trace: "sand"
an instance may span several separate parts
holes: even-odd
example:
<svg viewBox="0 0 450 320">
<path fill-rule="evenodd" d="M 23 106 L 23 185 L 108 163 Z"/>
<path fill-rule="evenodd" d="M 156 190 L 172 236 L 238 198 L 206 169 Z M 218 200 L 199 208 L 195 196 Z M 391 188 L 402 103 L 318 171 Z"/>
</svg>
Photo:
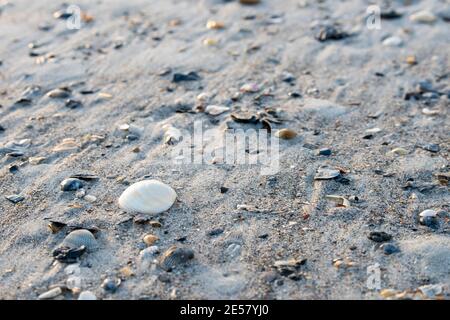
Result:
<svg viewBox="0 0 450 320">
<path fill-rule="evenodd" d="M 449 186 L 438 182 L 435 174 L 449 172 L 450 131 L 448 113 L 450 35 L 448 21 L 441 16 L 450 10 L 448 1 L 388 1 L 403 17 L 381 21 L 381 30 L 368 30 L 365 19 L 369 1 L 323 1 L 265 0 L 254 6 L 244 6 L 235 1 L 132 1 L 77 1 L 82 10 L 94 18 L 76 30 L 69 30 L 65 20 L 53 18 L 52 13 L 66 8 L 62 1 L 17 1 L 0 4 L 0 127 L 0 148 L 10 142 L 31 139 L 20 157 L 8 157 L 4 148 L 0 155 L 0 299 L 35 299 L 54 285 L 65 288 L 71 272 L 67 265 L 53 260 L 52 251 L 61 244 L 69 228 L 52 235 L 46 224 L 53 220 L 85 227 L 96 226 L 99 248 L 82 256 L 77 264 L 82 290 L 90 290 L 100 299 L 381 299 L 383 289 L 414 295 L 420 286 L 436 285 L 444 289 L 439 298 L 450 297 Z M 204 143 L 205 147 L 216 148 L 227 124 L 241 128 L 257 128 L 259 124 L 238 124 L 231 120 L 230 113 L 246 109 L 254 113 L 271 107 L 281 115 L 282 123 L 273 125 L 273 129 L 290 128 L 298 134 L 294 140 L 280 140 L 279 171 L 269 176 L 260 175 L 260 165 L 206 164 L 174 165 L 172 155 L 175 145 L 164 143 L 164 124 L 192 133 L 194 121 L 202 121 L 206 129 L 213 129 L 212 138 Z M 173 187 L 179 195 L 175 204 L 166 212 L 150 217 L 162 224 L 161 228 L 133 223 L 134 214 L 121 210 L 116 201 L 129 184 L 148 178 L 157 179 Z M 169 273 L 152 263 L 143 266 L 138 254 L 145 246 L 141 238 L 149 233 L 160 237 L 156 244 L 162 252 L 175 245 L 191 248 L 195 254 L 193 261 Z M 85 183 L 85 193 L 97 197 L 93 203 L 60 190 L 60 182 L 72 174 L 94 173 L 99 179 Z M 179 108 L 196 109 L 198 95 L 205 91 L 211 98 L 209 104 L 228 106 L 231 110 L 214 117 L 201 112 L 176 113 Z M 315 38 L 321 25 L 337 22 L 352 37 L 321 42 Z M 371 231 L 386 231 L 400 251 L 387 256 L 368 236 Z M 69 87 L 72 99 L 83 104 L 73 110 L 65 106 L 65 99 L 51 99 L 45 93 L 60 87 Z M 343 180 L 313 180 L 318 168 L 325 165 L 342 170 Z M 439 226 L 436 230 L 420 224 L 418 214 L 427 208 L 438 211 Z M 276 260 L 307 259 L 289 276 L 274 267 Z M 418 81 L 429 80 L 438 97 L 429 92 L 405 101 L 405 94 L 415 92 Z M 410 21 L 410 14 L 427 9 L 437 16 L 433 24 Z M 115 293 L 105 292 L 100 285 L 106 277 L 123 279 Z M 172 82 L 173 73 L 197 72 L 200 80 L 176 83 Z M 232 97 L 246 83 L 256 83 L 261 89 L 259 93 L 246 93 L 233 102 Z M 380 283 L 374 288 L 368 285 L 368 268 L 379 265 Z M 337 195 L 350 199 L 350 207 L 338 207 L 324 196 Z M 401 37 L 403 45 L 390 47 L 381 44 L 389 36 Z M 55 299 L 76 299 L 79 291 L 66 290 Z M 223 30 L 205 28 L 208 20 L 224 22 Z M 70 150 L 56 152 L 54 148 L 70 137 Z M 15 204 L 4 197 L 19 193 L 25 200 Z M 437 144 L 440 151 L 432 152 L 421 147 L 426 144 Z M 317 155 L 320 148 L 331 148 L 331 156 Z M 396 147 L 405 148 L 406 155 L 389 154 Z M 381 128 L 370 139 L 364 138 L 370 128 Z M 25 97 L 31 101 L 17 101 L 33 86 L 39 87 Z M 30 164 L 30 157 L 46 157 L 40 164 Z M 220 227 L 224 232 L 213 236 L 207 233 Z M 217 41 L 216 45 L 204 45 L 205 38 Z M 415 56 L 416 64 L 406 63 L 407 56 Z M 122 124 L 132 125 L 127 133 L 120 130 Z M 127 265 L 133 276 L 119 271 Z M 298 92 L 302 97 L 294 98 L 287 93 Z M 286 82 L 287 71 L 294 80 Z M 424 107 L 434 112 L 424 115 Z"/>
</svg>

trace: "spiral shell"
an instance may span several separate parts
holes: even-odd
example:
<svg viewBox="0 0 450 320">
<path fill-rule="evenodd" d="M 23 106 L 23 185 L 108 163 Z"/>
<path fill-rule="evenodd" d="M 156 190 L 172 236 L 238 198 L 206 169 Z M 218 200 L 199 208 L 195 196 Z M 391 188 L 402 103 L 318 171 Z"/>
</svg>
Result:
<svg viewBox="0 0 450 320">
<path fill-rule="evenodd" d="M 157 214 L 166 211 L 172 206 L 176 199 L 177 195 L 175 191 L 169 186 L 157 180 L 145 180 L 133 184 L 126 189 L 119 198 L 118 202 L 120 207 L 124 210 L 130 212 L 134 212 L 146 214 Z"/>
<path fill-rule="evenodd" d="M 159 265 L 162 269 L 166 271 L 170 271 L 176 267 L 184 264 L 194 257 L 194 253 L 192 249 L 187 248 L 183 248 L 175 246 L 172 246 L 162 255 L 159 261 Z"/>
<path fill-rule="evenodd" d="M 98 246 L 97 242 L 94 236 L 90 231 L 83 229 L 79 229 L 71 232 L 67 235 L 62 244 L 63 247 L 76 248 L 78 248 L 85 245 L 86 249 L 90 251 L 96 249 Z"/>
</svg>

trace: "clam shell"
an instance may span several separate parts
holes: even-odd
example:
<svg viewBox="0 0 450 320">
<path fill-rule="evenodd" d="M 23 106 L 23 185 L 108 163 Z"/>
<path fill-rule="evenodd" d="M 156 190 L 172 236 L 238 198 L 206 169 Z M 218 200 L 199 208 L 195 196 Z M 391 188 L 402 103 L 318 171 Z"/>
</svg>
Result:
<svg viewBox="0 0 450 320">
<path fill-rule="evenodd" d="M 94 236 L 90 231 L 83 229 L 79 229 L 69 233 L 64 240 L 62 244 L 63 247 L 76 248 L 78 248 L 82 246 L 85 246 L 87 250 L 93 250 L 97 248 L 98 246 L 97 242 Z"/>
<path fill-rule="evenodd" d="M 120 207 L 124 210 L 130 212 L 134 212 L 146 214 L 156 214 L 161 213 L 169 209 L 175 201 L 177 196 L 176 192 L 169 186 L 157 180 L 145 180 L 133 184 L 126 189 L 119 198 L 118 202 Z"/>
<path fill-rule="evenodd" d="M 194 257 L 194 253 L 192 249 L 179 247 L 176 246 L 172 246 L 162 255 L 159 261 L 159 265 L 164 271 L 169 271 L 180 265 L 184 264 Z"/>
<path fill-rule="evenodd" d="M 423 211 L 418 215 L 423 218 L 426 217 L 435 217 L 437 216 L 437 212 L 436 211 L 431 209 L 428 209 Z"/>
</svg>

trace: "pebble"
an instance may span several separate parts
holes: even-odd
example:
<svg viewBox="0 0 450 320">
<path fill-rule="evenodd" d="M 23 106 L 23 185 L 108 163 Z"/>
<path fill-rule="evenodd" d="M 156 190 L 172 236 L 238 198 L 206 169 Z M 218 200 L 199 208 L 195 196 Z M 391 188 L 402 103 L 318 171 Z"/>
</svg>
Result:
<svg viewBox="0 0 450 320">
<path fill-rule="evenodd" d="M 11 202 L 15 204 L 20 202 L 24 200 L 25 198 L 23 196 L 15 194 L 11 195 L 6 195 L 5 198 Z"/>
<path fill-rule="evenodd" d="M 420 224 L 421 224 L 428 227 L 432 229 L 438 229 L 439 227 L 439 222 L 436 210 L 428 209 L 423 211 L 419 214 L 419 220 Z"/>
<path fill-rule="evenodd" d="M 190 72 L 186 74 L 179 73 L 175 73 L 173 76 L 172 82 L 176 83 L 180 82 L 191 81 L 197 81 L 201 79 L 199 75 L 195 72 Z"/>
<path fill-rule="evenodd" d="M 32 165 L 37 165 L 41 163 L 47 159 L 44 157 L 30 157 L 28 160 L 28 162 Z"/>
<path fill-rule="evenodd" d="M 338 27 L 333 25 L 329 25 L 320 29 L 318 33 L 315 37 L 318 41 L 323 42 L 329 40 L 340 40 L 346 38 L 350 36 L 349 34 L 343 31 Z"/>
<path fill-rule="evenodd" d="M 97 199 L 95 196 L 91 195 L 86 195 L 84 198 L 85 200 L 91 203 L 95 202 Z"/>
<path fill-rule="evenodd" d="M 395 253 L 399 251 L 399 248 L 395 245 L 391 243 L 385 243 L 380 246 L 380 247 L 383 251 L 384 254 L 389 255 Z"/>
<path fill-rule="evenodd" d="M 208 232 L 207 234 L 212 237 L 215 236 L 222 234 L 225 231 L 221 228 L 216 228 L 218 229 L 214 229 Z"/>
<path fill-rule="evenodd" d="M 420 147 L 425 150 L 431 152 L 436 153 L 440 151 L 440 146 L 437 144 L 429 143 L 427 144 L 421 145 Z"/>
<path fill-rule="evenodd" d="M 206 25 L 207 29 L 221 29 L 225 28 L 225 27 L 224 23 L 218 21 L 210 20 L 209 20 Z"/>
<path fill-rule="evenodd" d="M 75 191 L 83 187 L 83 181 L 79 180 L 81 179 L 73 178 L 69 178 L 64 180 L 63 180 L 60 185 L 61 190 L 64 191 Z"/>
<path fill-rule="evenodd" d="M 395 148 L 389 152 L 387 153 L 389 154 L 400 155 L 404 155 L 408 154 L 408 151 L 405 149 L 400 147 L 396 147 L 398 148 Z"/>
<path fill-rule="evenodd" d="M 65 102 L 65 106 L 70 109 L 73 109 L 78 108 L 82 106 L 82 102 L 78 100 L 71 99 L 67 99 Z"/>
<path fill-rule="evenodd" d="M 57 287 L 45 292 L 38 296 L 39 301 L 40 300 L 43 300 L 52 299 L 62 294 L 62 289 L 59 287 Z"/>
<path fill-rule="evenodd" d="M 321 148 L 323 149 L 320 149 L 318 153 L 319 155 L 330 156 L 332 153 L 331 149 L 325 148 Z"/>
<path fill-rule="evenodd" d="M 444 291 L 443 288 L 443 286 L 439 284 L 431 284 L 429 285 L 425 285 L 418 288 L 422 293 L 424 295 L 428 298 L 432 299 L 439 295 L 442 295 Z"/>
<path fill-rule="evenodd" d="M 255 93 L 259 91 L 261 89 L 259 85 L 255 83 L 248 83 L 241 86 L 240 91 L 244 93 Z"/>
<path fill-rule="evenodd" d="M 158 246 L 150 246 L 140 251 L 139 256 L 141 261 L 145 261 L 149 262 L 153 260 L 156 255 L 160 252 Z"/>
<path fill-rule="evenodd" d="M 371 240 L 375 242 L 381 243 L 382 242 L 386 242 L 392 239 L 392 236 L 382 231 L 373 231 L 372 233 L 371 231 L 368 237 Z"/>
<path fill-rule="evenodd" d="M 13 164 L 14 165 L 10 165 L 8 168 L 9 172 L 14 173 L 18 172 L 19 171 L 19 167 L 17 165 Z"/>
<path fill-rule="evenodd" d="M 121 280 L 117 278 L 107 278 L 102 282 L 101 286 L 103 290 L 107 292 L 112 293 L 116 292 L 121 283 Z"/>
<path fill-rule="evenodd" d="M 152 234 L 148 234 L 143 237 L 143 241 L 146 245 L 151 246 L 155 244 L 159 239 L 158 237 Z"/>
<path fill-rule="evenodd" d="M 220 192 L 222 193 L 226 193 L 229 189 L 229 188 L 222 186 L 220 188 Z"/>
<path fill-rule="evenodd" d="M 297 135 L 297 133 L 293 130 L 287 128 L 283 128 L 283 129 L 278 130 L 275 134 L 276 137 L 287 140 L 295 138 Z"/>
<path fill-rule="evenodd" d="M 82 291 L 79 295 L 78 300 L 97 300 L 97 298 L 93 292 L 89 291 Z"/>
<path fill-rule="evenodd" d="M 120 208 L 126 211 L 147 214 L 157 214 L 168 210 L 175 202 L 177 195 L 175 191 L 169 186 L 158 180 L 144 180 L 133 184 L 126 189 L 121 195 L 118 200 Z"/>
<path fill-rule="evenodd" d="M 403 40 L 400 37 L 396 36 L 393 36 L 389 37 L 382 41 L 384 46 L 393 47 L 398 47 L 402 45 L 403 44 Z"/>
<path fill-rule="evenodd" d="M 411 14 L 410 17 L 409 17 L 411 21 L 421 23 L 434 23 L 436 20 L 437 19 L 435 15 L 431 12 L 427 10 L 424 10 Z"/>
</svg>

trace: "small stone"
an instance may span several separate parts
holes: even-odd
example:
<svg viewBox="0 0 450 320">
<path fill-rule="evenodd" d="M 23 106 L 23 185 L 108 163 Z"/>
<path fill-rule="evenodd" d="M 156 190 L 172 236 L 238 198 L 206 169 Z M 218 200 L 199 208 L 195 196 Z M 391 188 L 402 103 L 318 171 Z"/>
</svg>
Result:
<svg viewBox="0 0 450 320">
<path fill-rule="evenodd" d="M 214 229 L 208 232 L 207 234 L 212 237 L 215 236 L 222 234 L 225 231 L 221 228 L 216 228 L 218 229 Z"/>
<path fill-rule="evenodd" d="M 440 146 L 437 144 L 429 143 L 427 144 L 421 145 L 420 147 L 425 150 L 431 152 L 436 153 L 440 151 Z"/>
<path fill-rule="evenodd" d="M 340 40 L 346 38 L 350 36 L 349 34 L 341 30 L 338 26 L 329 25 L 320 29 L 319 33 L 315 37 L 318 41 L 323 42 L 329 40 Z"/>
<path fill-rule="evenodd" d="M 141 151 L 140 147 L 134 147 L 132 150 L 132 152 L 137 153 L 141 152 Z"/>
<path fill-rule="evenodd" d="M 10 165 L 8 168 L 9 172 L 14 173 L 18 172 L 19 171 L 19 167 L 17 165 L 13 164 L 14 165 Z"/>
<path fill-rule="evenodd" d="M 389 154 L 400 155 L 404 155 L 408 154 L 408 151 L 406 149 L 399 147 L 397 148 L 395 148 L 388 153 Z"/>
<path fill-rule="evenodd" d="M 68 179 L 63 180 L 60 185 L 62 191 L 75 191 L 83 187 L 83 181 L 79 180 L 81 179 L 72 178 L 68 178 Z"/>
<path fill-rule="evenodd" d="M 90 291 L 82 291 L 79 295 L 78 300 L 97 300 L 97 298 L 94 293 L 93 293 Z"/>
<path fill-rule="evenodd" d="M 431 299 L 443 294 L 444 292 L 443 286 L 439 284 L 432 284 L 430 285 L 425 285 L 418 288 L 421 292 L 424 295 L 428 298 Z"/>
<path fill-rule="evenodd" d="M 373 231 L 372 233 L 371 231 L 368 237 L 372 241 L 381 243 L 382 242 L 386 242 L 392 239 L 392 236 L 382 231 Z"/>
<path fill-rule="evenodd" d="M 130 141 L 134 141 L 139 139 L 139 136 L 132 134 L 130 134 L 126 136 L 126 140 L 127 139 Z"/>
<path fill-rule="evenodd" d="M 212 116 L 216 116 L 226 112 L 230 110 L 230 108 L 225 106 L 211 105 L 210 105 L 206 107 L 205 110 L 206 113 L 212 115 Z"/>
<path fill-rule="evenodd" d="M 417 63 L 416 57 L 414 56 L 408 56 L 406 59 L 406 63 L 410 65 L 416 65 Z"/>
<path fill-rule="evenodd" d="M 206 25 L 207 29 L 221 29 L 225 28 L 225 27 L 224 23 L 218 21 L 210 20 L 209 20 Z"/>
<path fill-rule="evenodd" d="M 437 216 L 422 216 L 424 217 L 420 217 L 419 220 L 420 224 L 421 224 L 428 227 L 432 229 L 439 229 L 439 221 Z"/>
<path fill-rule="evenodd" d="M 437 18 L 436 17 L 433 13 L 427 10 L 422 10 L 410 15 L 410 20 L 414 22 L 423 23 L 431 23 L 435 22 Z"/>
<path fill-rule="evenodd" d="M 78 100 L 68 99 L 65 102 L 65 106 L 70 109 L 73 109 L 78 108 L 82 106 L 82 102 Z"/>
<path fill-rule="evenodd" d="M 325 148 L 321 148 L 323 149 L 320 149 L 318 153 L 319 155 L 330 156 L 332 153 L 331 149 Z"/>
<path fill-rule="evenodd" d="M 113 293 L 116 292 L 121 282 L 121 280 L 120 279 L 106 278 L 102 283 L 101 287 L 107 292 Z"/>
<path fill-rule="evenodd" d="M 11 202 L 15 204 L 20 202 L 24 200 L 25 198 L 23 196 L 15 194 L 11 195 L 6 195 L 5 198 Z"/>
<path fill-rule="evenodd" d="M 221 188 L 220 186 L 220 191 L 221 193 L 225 193 L 230 189 L 228 188 L 223 186 Z"/>
<path fill-rule="evenodd" d="M 255 93 L 259 91 L 261 89 L 258 84 L 254 83 L 248 83 L 241 86 L 240 91 L 244 93 Z"/>
<path fill-rule="evenodd" d="M 398 252 L 399 250 L 397 246 L 391 243 L 385 243 L 380 246 L 380 247 L 383 251 L 384 254 L 389 255 Z"/>
<path fill-rule="evenodd" d="M 300 98 L 303 96 L 298 92 L 289 92 L 288 95 L 289 97 L 294 98 Z"/>
<path fill-rule="evenodd" d="M 129 278 L 133 276 L 134 276 L 134 272 L 133 271 L 129 266 L 126 266 L 122 268 L 119 271 L 119 272 L 123 279 L 124 278 Z"/>
<path fill-rule="evenodd" d="M 75 197 L 81 199 L 86 195 L 86 191 L 84 189 L 80 189 L 75 193 Z"/>
<path fill-rule="evenodd" d="M 334 179 L 340 176 L 341 175 L 340 171 L 335 169 L 331 169 L 323 167 L 318 169 L 316 174 L 314 178 L 316 180 L 325 180 Z"/>
<path fill-rule="evenodd" d="M 395 36 L 391 36 L 393 37 L 389 37 L 382 41 L 384 46 L 393 47 L 398 47 L 402 45 L 403 44 L 403 40 L 399 37 Z"/>
<path fill-rule="evenodd" d="M 287 140 L 295 138 L 297 135 L 297 133 L 293 130 L 286 128 L 282 129 L 281 129 L 275 133 L 275 136 L 279 138 Z"/>
<path fill-rule="evenodd" d="M 144 243 L 149 246 L 151 246 L 155 244 L 159 239 L 158 237 L 152 234 L 148 234 L 143 237 L 143 239 Z"/>
<path fill-rule="evenodd" d="M 195 72 L 190 72 L 186 74 L 179 73 L 175 73 L 173 76 L 172 82 L 176 83 L 180 82 L 189 81 L 196 81 L 200 80 L 200 76 Z"/>
</svg>

